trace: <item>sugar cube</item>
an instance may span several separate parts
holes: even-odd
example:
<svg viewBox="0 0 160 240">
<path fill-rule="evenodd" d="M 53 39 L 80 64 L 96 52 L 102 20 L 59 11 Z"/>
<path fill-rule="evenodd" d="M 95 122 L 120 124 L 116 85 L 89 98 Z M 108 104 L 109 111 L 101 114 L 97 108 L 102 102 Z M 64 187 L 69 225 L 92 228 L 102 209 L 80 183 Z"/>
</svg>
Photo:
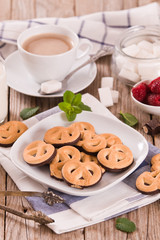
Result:
<svg viewBox="0 0 160 240">
<path fill-rule="evenodd" d="M 126 61 L 125 57 L 119 55 L 115 57 L 117 58 L 115 59 L 116 63 L 118 69 L 121 69 L 123 66 L 127 61 Z"/>
<path fill-rule="evenodd" d="M 143 78 L 146 76 L 149 76 L 147 77 L 152 76 L 159 75 L 160 77 L 160 63 L 156 62 L 154 63 L 139 63 L 138 66 L 138 71 L 139 75 Z"/>
<path fill-rule="evenodd" d="M 41 91 L 48 94 L 51 93 L 53 93 L 60 90 L 62 87 L 62 82 L 55 80 L 51 80 L 49 81 L 43 82 L 41 85 Z"/>
<path fill-rule="evenodd" d="M 113 77 L 102 77 L 101 82 L 101 88 L 109 87 L 111 90 L 113 87 L 113 81 L 114 81 Z"/>
<path fill-rule="evenodd" d="M 106 107 L 114 106 L 113 105 L 113 101 L 111 91 L 109 87 L 104 87 L 106 88 L 98 88 L 99 98 L 100 96 L 100 102 Z"/>
<path fill-rule="evenodd" d="M 135 44 L 133 44 L 131 45 L 126 47 L 122 49 L 123 52 L 130 56 L 134 56 L 133 57 L 137 55 L 139 51 L 139 47 Z"/>
<path fill-rule="evenodd" d="M 140 49 L 144 49 L 145 50 L 151 54 L 153 53 L 153 43 L 150 42 L 145 40 L 140 41 L 137 45 Z"/>
<path fill-rule="evenodd" d="M 137 74 L 137 70 L 138 64 L 136 62 L 132 61 L 130 61 L 128 60 L 123 66 L 124 68 L 132 72 L 136 72 Z"/>
<path fill-rule="evenodd" d="M 129 80 L 134 82 L 138 82 L 140 79 L 139 75 L 137 73 L 133 72 L 130 71 L 124 68 L 122 68 L 119 74 L 119 77 L 121 77 Z"/>
<path fill-rule="evenodd" d="M 158 44 L 154 43 L 153 46 L 153 53 L 154 57 L 160 57 L 160 44 Z"/>
<path fill-rule="evenodd" d="M 136 56 L 136 57 L 141 58 L 154 58 L 154 55 L 150 52 L 148 52 L 148 51 L 144 49 L 140 49 L 140 50 Z"/>
<path fill-rule="evenodd" d="M 111 90 L 112 100 L 113 98 L 113 103 L 118 103 L 119 93 L 119 92 L 115 90 Z"/>
</svg>

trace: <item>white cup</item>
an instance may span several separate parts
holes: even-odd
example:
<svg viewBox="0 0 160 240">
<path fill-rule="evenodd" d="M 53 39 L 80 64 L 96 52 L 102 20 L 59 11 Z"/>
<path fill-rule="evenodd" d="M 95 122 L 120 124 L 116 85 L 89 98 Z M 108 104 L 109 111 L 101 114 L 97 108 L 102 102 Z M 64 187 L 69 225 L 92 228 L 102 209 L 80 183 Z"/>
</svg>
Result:
<svg viewBox="0 0 160 240">
<path fill-rule="evenodd" d="M 8 89 L 6 79 L 6 73 L 5 69 L 4 62 L 1 58 L 0 61 L 0 123 L 3 123 L 7 115 L 8 111 Z"/>
<path fill-rule="evenodd" d="M 32 77 L 35 82 L 41 83 L 45 81 L 53 79 L 59 81 L 63 80 L 66 75 L 68 74 L 76 59 L 80 59 L 87 55 L 90 51 L 93 45 L 87 39 L 83 39 L 80 43 L 78 36 L 72 31 L 68 28 L 59 26 L 51 25 L 45 25 L 41 26 L 30 28 L 26 30 L 20 34 L 17 40 L 18 49 L 21 57 L 26 68 Z M 73 46 L 70 50 L 60 54 L 54 55 L 42 55 L 34 54 L 24 50 L 23 45 L 26 40 L 30 38 L 39 34 L 43 34 L 48 33 L 61 34 L 66 36 L 70 38 L 73 44 Z M 84 50 L 82 51 L 78 51 L 81 46 Z"/>
</svg>

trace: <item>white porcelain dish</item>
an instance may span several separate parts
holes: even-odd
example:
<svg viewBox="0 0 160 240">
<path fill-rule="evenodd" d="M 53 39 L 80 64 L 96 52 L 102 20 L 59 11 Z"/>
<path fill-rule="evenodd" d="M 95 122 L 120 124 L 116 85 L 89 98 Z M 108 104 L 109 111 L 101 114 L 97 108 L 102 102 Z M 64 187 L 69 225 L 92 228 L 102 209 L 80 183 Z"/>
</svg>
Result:
<svg viewBox="0 0 160 240">
<path fill-rule="evenodd" d="M 143 103 L 135 99 L 131 90 L 131 96 L 132 100 L 137 107 L 143 111 L 149 114 L 151 114 L 155 115 L 160 116 L 160 106 L 154 106 L 146 104 Z M 142 83 L 146 83 L 148 86 L 149 84 L 152 80 L 144 80 L 142 81 L 141 81 L 134 85 L 133 88 Z"/>
<path fill-rule="evenodd" d="M 40 88 L 40 84 L 34 81 L 23 64 L 18 51 L 16 51 L 7 57 L 6 61 L 6 65 L 7 81 L 8 86 L 19 92 L 30 96 L 47 98 L 62 97 L 64 92 L 67 90 L 70 90 L 75 93 L 80 91 L 88 87 L 94 80 L 96 76 L 97 72 L 97 68 L 95 63 L 89 64 L 84 67 L 74 74 L 68 81 L 67 89 L 66 89 L 62 92 L 57 93 L 48 95 L 41 95 L 38 91 Z M 77 60 L 71 70 L 72 71 L 73 70 L 84 62 L 90 57 L 88 56 L 87 56 L 80 60 Z"/>
<path fill-rule="evenodd" d="M 28 165 L 23 159 L 22 154 L 25 147 L 31 142 L 35 140 L 43 140 L 44 134 L 48 129 L 57 126 L 67 126 L 71 124 L 71 123 L 67 121 L 64 113 L 58 113 L 48 117 L 35 125 L 25 132 L 15 143 L 11 149 L 11 159 L 16 166 L 20 169 L 26 174 L 37 181 L 50 187 L 54 189 L 71 195 L 82 196 L 89 196 L 97 194 L 108 189 L 124 179 L 136 169 L 142 162 L 145 158 L 148 152 L 148 146 L 147 142 L 143 136 L 138 132 L 120 121 L 115 120 L 111 118 L 102 116 L 91 112 L 83 112 L 77 116 L 76 121 L 84 121 L 89 122 L 94 125 L 97 133 L 112 133 L 116 135 L 121 138 L 122 142 L 130 148 L 133 153 L 134 158 L 134 162 L 130 168 L 125 171 L 121 173 L 110 173 L 106 172 L 99 183 L 91 187 L 80 189 L 73 188 L 69 186 L 64 182 L 62 182 L 50 177 L 49 166 L 37 167 Z"/>
</svg>

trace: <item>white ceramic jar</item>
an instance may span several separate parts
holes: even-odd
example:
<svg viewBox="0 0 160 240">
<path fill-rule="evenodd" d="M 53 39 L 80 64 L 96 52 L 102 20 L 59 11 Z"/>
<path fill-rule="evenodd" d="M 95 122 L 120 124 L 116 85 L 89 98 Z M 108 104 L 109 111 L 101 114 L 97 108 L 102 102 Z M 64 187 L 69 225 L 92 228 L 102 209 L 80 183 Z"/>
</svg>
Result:
<svg viewBox="0 0 160 240">
<path fill-rule="evenodd" d="M 115 51 L 112 58 L 112 65 L 113 75 L 121 81 L 126 84 L 132 86 L 136 83 L 142 80 L 152 80 L 160 76 L 160 26 L 134 26 L 123 32 L 118 41 L 115 47 Z"/>
<path fill-rule="evenodd" d="M 0 61 L 0 123 L 4 122 L 5 119 L 7 115 L 8 111 L 8 89 L 6 79 L 6 74 L 4 62 L 1 58 Z"/>
</svg>

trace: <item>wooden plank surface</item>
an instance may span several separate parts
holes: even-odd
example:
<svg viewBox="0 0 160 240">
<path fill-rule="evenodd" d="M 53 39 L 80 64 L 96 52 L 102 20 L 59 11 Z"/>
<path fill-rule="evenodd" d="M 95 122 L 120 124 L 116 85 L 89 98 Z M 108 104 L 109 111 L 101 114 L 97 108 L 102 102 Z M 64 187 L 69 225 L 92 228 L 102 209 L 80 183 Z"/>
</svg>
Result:
<svg viewBox="0 0 160 240">
<path fill-rule="evenodd" d="M 160 203 L 159 201 L 122 216 L 128 218 L 136 223 L 138 230 L 131 234 L 127 234 L 115 229 L 115 218 L 83 229 L 59 235 L 53 233 L 47 226 L 40 226 L 34 222 L 22 219 L 0 211 L 0 240 L 34 240 L 49 240 L 53 239 L 57 240 L 61 239 L 66 240 L 70 239 L 87 240 L 138 240 L 160 240 L 160 231 L 159 225 L 160 223 Z M 64 17 L 77 16 L 102 11 L 113 11 L 140 6 L 153 2 L 152 0 L 44 0 L 0 0 L 0 20 L 15 19 L 27 19 L 37 17 Z M 114 89 L 120 91 L 120 96 L 119 103 L 110 108 L 109 108 L 113 114 L 119 118 L 119 114 L 120 110 L 124 112 L 130 112 L 138 118 L 139 123 L 136 129 L 143 134 L 148 141 L 155 144 L 158 147 L 160 147 L 160 140 L 158 136 L 153 139 L 142 132 L 142 125 L 150 119 L 150 115 L 143 113 L 136 108 L 131 101 L 130 96 L 130 89 L 119 82 L 115 80 L 114 85 Z M 25 107 L 33 107 L 37 105 L 41 107 L 41 111 L 46 110 L 57 105 L 61 98 L 51 99 L 36 98 L 27 96 L 10 89 L 10 95 L 9 110 L 10 108 L 9 119 L 11 120 L 15 119 L 20 120 L 19 112 Z M 111 67 L 111 57 L 104 57 L 97 62 L 97 74 L 96 78 L 92 84 L 80 93 L 90 93 L 99 99 L 98 92 L 97 90 L 100 86 L 101 76 L 112 76 Z M 21 211 L 30 213 L 32 209 L 27 201 L 23 198 L 15 198 L 1 198 L 0 203 Z M 14 183 L 0 166 L 0 189 L 4 189 L 13 190 L 17 189 Z"/>
</svg>

